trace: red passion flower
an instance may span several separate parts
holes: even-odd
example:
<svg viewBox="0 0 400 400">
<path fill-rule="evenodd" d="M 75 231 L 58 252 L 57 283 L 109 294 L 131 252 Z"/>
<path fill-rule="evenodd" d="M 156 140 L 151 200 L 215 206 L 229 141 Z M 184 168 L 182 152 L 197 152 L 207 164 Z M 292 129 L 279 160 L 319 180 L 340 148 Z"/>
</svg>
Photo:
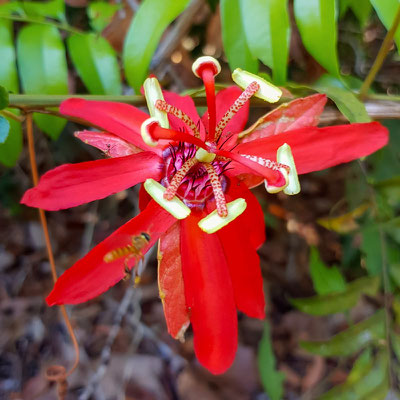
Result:
<svg viewBox="0 0 400 400">
<path fill-rule="evenodd" d="M 388 140 L 388 131 L 377 122 L 316 128 L 327 97 L 319 94 L 294 100 L 267 114 L 246 130 L 250 97 L 255 96 L 274 103 L 282 96 L 280 90 L 257 76 L 238 69 L 233 72 L 233 79 L 243 90 L 236 86 L 215 93 L 214 77 L 220 70 L 219 62 L 209 57 L 202 57 L 193 64 L 193 71 L 205 84 L 208 111 L 200 118 L 190 97 L 161 91 L 156 78 L 148 78 L 143 87 L 151 116 L 131 105 L 73 98 L 62 103 L 60 110 L 64 115 L 78 117 L 105 131 L 79 131 L 75 135 L 86 143 L 102 150 L 109 158 L 75 164 L 62 165 L 44 174 L 38 185 L 25 193 L 21 203 L 48 210 L 65 209 L 102 198 L 144 182 L 140 192 L 140 214 L 126 223 L 79 260 L 59 278 L 46 300 L 49 305 L 82 303 L 100 294 L 125 277 L 127 270 L 132 269 L 155 242 L 159 241 L 158 284 L 169 333 L 175 338 L 182 339 L 188 326 L 192 324 L 195 352 L 200 363 L 214 374 L 223 373 L 233 362 L 237 347 L 237 309 L 251 317 L 263 319 L 265 303 L 257 250 L 265 240 L 263 211 L 249 188 L 264 182 L 267 191 L 274 193 L 282 190 L 288 194 L 297 194 L 300 189 L 297 175 L 330 167 L 368 155 L 385 145 Z"/>
</svg>

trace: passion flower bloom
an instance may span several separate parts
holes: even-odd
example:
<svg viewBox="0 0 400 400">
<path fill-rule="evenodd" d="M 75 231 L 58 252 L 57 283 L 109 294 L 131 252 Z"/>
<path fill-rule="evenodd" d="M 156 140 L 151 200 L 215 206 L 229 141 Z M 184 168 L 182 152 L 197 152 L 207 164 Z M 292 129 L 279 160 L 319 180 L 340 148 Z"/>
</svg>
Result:
<svg viewBox="0 0 400 400">
<path fill-rule="evenodd" d="M 208 110 L 200 119 L 191 97 L 161 91 L 155 78 L 146 79 L 144 89 L 151 116 L 128 104 L 70 99 L 62 103 L 60 110 L 64 115 L 78 117 L 103 130 L 77 132 L 76 136 L 85 142 L 102 150 L 109 158 L 75 164 L 62 165 L 44 174 L 38 185 L 25 193 L 21 203 L 48 210 L 59 210 L 97 200 L 145 181 L 140 191 L 140 213 L 95 247 L 61 276 L 47 299 L 49 305 L 82 303 L 100 294 L 125 277 L 127 270 L 132 269 L 155 242 L 159 240 L 158 256 L 159 266 L 158 275 L 159 289 L 169 333 L 175 338 L 181 339 L 190 322 L 193 328 L 195 353 L 201 364 L 214 373 L 222 373 L 233 363 L 237 347 L 237 309 L 251 317 L 264 319 L 265 302 L 257 248 L 266 240 L 262 209 L 249 188 L 264 182 L 269 193 L 283 190 L 290 195 L 300 191 L 297 175 L 326 168 L 368 155 L 385 145 L 388 139 L 388 131 L 377 122 L 315 128 L 327 98 L 319 94 L 284 104 L 263 117 L 246 130 L 250 97 L 254 95 L 272 102 L 279 100 L 280 90 L 254 75 L 236 69 L 232 77 L 245 91 L 233 86 L 214 95 L 214 77 L 219 71 L 219 63 L 207 56 L 194 63 L 194 72 L 204 81 Z"/>
</svg>

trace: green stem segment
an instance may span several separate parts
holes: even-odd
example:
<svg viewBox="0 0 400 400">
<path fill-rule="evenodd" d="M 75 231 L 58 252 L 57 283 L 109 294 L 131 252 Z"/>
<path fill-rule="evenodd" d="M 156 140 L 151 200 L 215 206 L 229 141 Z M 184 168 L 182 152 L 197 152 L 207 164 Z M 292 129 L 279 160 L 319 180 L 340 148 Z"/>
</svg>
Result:
<svg viewBox="0 0 400 400">
<path fill-rule="evenodd" d="M 361 88 L 359 96 L 361 100 L 364 100 L 371 85 L 374 80 L 376 75 L 380 69 L 389 51 L 395 34 L 398 27 L 400 23 L 400 4 L 392 25 L 385 38 L 380 49 L 376 58 Z"/>
</svg>

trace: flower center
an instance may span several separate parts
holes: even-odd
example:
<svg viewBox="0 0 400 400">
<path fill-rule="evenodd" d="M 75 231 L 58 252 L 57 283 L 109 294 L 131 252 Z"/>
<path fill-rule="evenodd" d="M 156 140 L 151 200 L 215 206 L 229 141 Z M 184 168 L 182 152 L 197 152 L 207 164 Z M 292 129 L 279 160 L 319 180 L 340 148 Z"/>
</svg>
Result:
<svg viewBox="0 0 400 400">
<path fill-rule="evenodd" d="M 200 161 L 196 158 L 197 147 L 195 145 L 182 142 L 177 143 L 171 144 L 163 151 L 164 165 L 164 177 L 161 182 L 167 189 L 164 196 L 166 199 L 171 198 L 175 195 L 181 199 L 190 207 L 204 207 L 204 202 L 214 194 L 222 194 L 226 191 L 227 185 L 227 180 L 224 173 L 230 161 L 221 161 L 215 160 L 209 163 Z"/>
</svg>

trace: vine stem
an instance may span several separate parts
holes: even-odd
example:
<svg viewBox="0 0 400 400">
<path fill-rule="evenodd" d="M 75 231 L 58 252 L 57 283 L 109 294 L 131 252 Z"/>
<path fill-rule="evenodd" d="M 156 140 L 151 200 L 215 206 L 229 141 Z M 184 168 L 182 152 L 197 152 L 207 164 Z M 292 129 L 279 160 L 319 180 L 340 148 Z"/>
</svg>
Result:
<svg viewBox="0 0 400 400">
<path fill-rule="evenodd" d="M 365 80 L 364 81 L 360 90 L 359 97 L 362 100 L 366 98 L 369 89 L 371 85 L 374 80 L 376 75 L 380 69 L 389 51 L 395 34 L 398 27 L 400 23 L 400 5 L 399 5 L 394 19 L 391 27 L 389 31 L 388 31 L 380 48 L 377 56 Z"/>
<path fill-rule="evenodd" d="M 35 187 L 38 183 L 39 179 L 34 145 L 33 126 L 32 113 L 26 113 L 26 128 L 28 144 L 30 164 L 31 168 L 32 178 Z M 38 209 L 41 223 L 45 238 L 46 247 L 52 275 L 54 283 L 56 282 L 58 278 L 56 270 L 54 257 L 51 244 L 47 221 L 45 213 L 43 209 Z M 70 375 L 75 370 L 79 363 L 79 346 L 69 318 L 64 305 L 59 305 L 62 314 L 75 351 L 75 360 L 73 365 L 70 370 L 66 373 L 66 377 Z"/>
<path fill-rule="evenodd" d="M 1 14 L 0 17 L 1 18 L 10 20 L 20 22 L 34 23 L 46 25 L 53 26 L 61 30 L 63 30 L 72 33 L 82 35 L 84 34 L 84 32 L 65 23 L 58 22 L 54 21 L 50 21 L 45 19 L 39 18 L 29 17 L 21 15 L 11 15 Z"/>
</svg>

